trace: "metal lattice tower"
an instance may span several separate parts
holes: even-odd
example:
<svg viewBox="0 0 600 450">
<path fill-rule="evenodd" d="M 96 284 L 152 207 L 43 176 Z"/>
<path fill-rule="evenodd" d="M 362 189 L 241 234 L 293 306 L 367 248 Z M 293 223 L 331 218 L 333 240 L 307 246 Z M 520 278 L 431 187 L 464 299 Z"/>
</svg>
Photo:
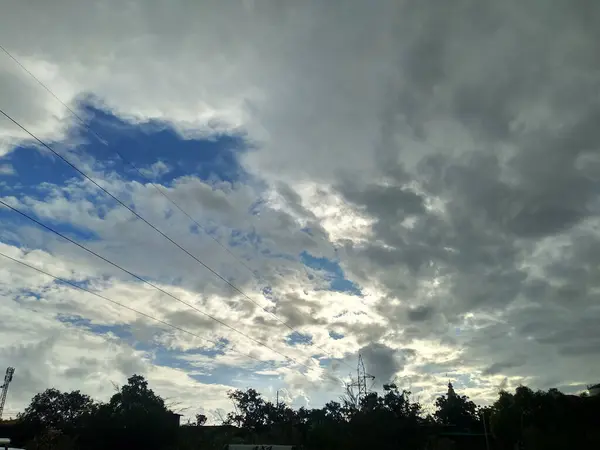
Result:
<svg viewBox="0 0 600 450">
<path fill-rule="evenodd" d="M 363 398 L 368 394 L 373 383 L 368 386 L 367 380 L 373 381 L 375 378 L 374 376 L 367 373 L 365 367 L 362 355 L 359 354 L 357 369 L 357 377 L 356 381 L 351 384 L 352 387 L 357 387 L 358 389 L 357 399 L 359 401 Z"/>
<path fill-rule="evenodd" d="M 3 410 L 5 403 L 6 399 L 9 385 L 12 380 L 15 369 L 12 367 L 8 367 L 5 375 L 3 384 L 0 388 L 2 389 L 0 397 L 0 420 L 2 417 Z"/>
</svg>

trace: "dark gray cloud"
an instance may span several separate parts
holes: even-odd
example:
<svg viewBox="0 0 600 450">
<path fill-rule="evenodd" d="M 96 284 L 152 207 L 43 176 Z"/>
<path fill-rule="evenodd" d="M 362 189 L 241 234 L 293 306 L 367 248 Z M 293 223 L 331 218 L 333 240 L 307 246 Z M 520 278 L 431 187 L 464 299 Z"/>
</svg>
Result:
<svg viewBox="0 0 600 450">
<path fill-rule="evenodd" d="M 131 350 L 129 349 L 124 349 L 116 355 L 114 363 L 116 368 L 123 376 L 128 377 L 134 374 L 142 375 L 146 375 L 148 368 L 148 364 Z"/>
<path fill-rule="evenodd" d="M 434 308 L 431 306 L 425 305 L 421 305 L 413 308 L 410 308 L 407 314 L 409 319 L 412 321 L 420 322 L 426 320 L 431 317 L 434 312 Z"/>
<path fill-rule="evenodd" d="M 286 205 L 296 214 L 301 218 L 305 218 L 316 219 L 315 215 L 301 204 L 303 203 L 301 196 L 287 184 L 282 182 L 277 182 L 277 191 L 279 195 L 281 195 L 284 200 Z"/>
<path fill-rule="evenodd" d="M 366 369 L 369 374 L 375 377 L 377 386 L 393 380 L 397 373 L 403 369 L 406 361 L 414 356 L 414 351 L 394 348 L 389 347 L 384 344 L 373 342 L 361 348 L 359 352 L 363 357 Z"/>
<path fill-rule="evenodd" d="M 482 371 L 483 375 L 495 375 L 499 373 L 506 373 L 507 369 L 511 369 L 520 366 L 521 364 L 514 362 L 510 362 L 502 362 L 494 363 Z"/>
<path fill-rule="evenodd" d="M 67 368 L 64 372 L 64 376 L 68 378 L 78 380 L 90 376 L 99 371 L 101 367 L 98 361 L 92 358 L 81 357 L 77 362 L 77 365 L 72 367 Z"/>
<path fill-rule="evenodd" d="M 176 180 L 169 196 L 173 198 L 178 204 L 182 204 L 186 206 L 186 210 L 207 209 L 220 214 L 231 214 L 234 207 L 227 198 L 226 191 L 231 189 L 227 182 L 220 185 L 212 186 L 202 182 L 198 179 L 194 177 L 181 177 Z"/>
<path fill-rule="evenodd" d="M 600 153 L 600 102 L 596 94 L 600 83 L 596 42 L 599 34 L 591 18 L 600 18 L 600 7 L 587 1 L 585 14 L 567 2 L 559 2 L 547 9 L 541 2 L 507 3 L 502 7 L 489 7 L 477 2 L 462 1 L 459 13 L 447 3 L 434 10 L 420 5 L 407 8 L 402 19 L 415 24 L 398 31 L 403 40 L 396 76 L 388 85 L 388 100 L 382 111 L 377 159 L 381 183 L 363 182 L 358 178 L 335 185 L 340 195 L 373 221 L 367 241 L 346 241 L 343 247 L 343 268 L 359 282 L 384 289 L 386 295 L 376 308 L 409 340 L 426 336 L 445 336 L 465 353 L 459 362 L 481 367 L 481 375 L 520 374 L 544 382 L 543 358 L 570 358 L 577 367 L 574 375 L 559 371 L 563 377 L 579 379 L 592 376 L 598 366 L 577 357 L 598 354 L 600 345 L 593 323 L 598 320 L 598 233 L 600 174 L 597 163 Z M 465 335 L 453 335 L 452 330 L 463 325 L 467 313 L 496 316 L 497 325 L 484 327 L 465 341 Z M 435 327 L 425 321 L 435 317 Z M 421 327 L 409 324 L 425 320 Z"/>
<path fill-rule="evenodd" d="M 46 365 L 40 367 L 37 361 L 46 361 L 56 342 L 56 336 L 49 335 L 48 338 L 34 342 L 11 346 L 4 346 L 0 351 L 2 356 L 2 360 L 6 361 L 16 369 L 16 373 L 10 386 L 11 390 L 11 396 L 17 396 L 17 400 L 25 400 L 18 394 L 21 392 L 28 393 L 39 392 L 47 388 L 47 378 L 51 376 L 51 368 Z"/>
<path fill-rule="evenodd" d="M 180 310 L 172 312 L 166 314 L 166 321 L 181 328 L 193 330 L 204 331 L 208 330 L 211 331 L 221 327 L 216 321 L 205 315 L 200 314 L 190 308 L 185 310 Z"/>
<path fill-rule="evenodd" d="M 329 322 L 328 319 L 319 317 L 320 305 L 303 298 L 299 295 L 293 294 L 289 294 L 279 298 L 273 312 L 290 326 L 295 328 L 305 325 L 325 325 Z"/>
<path fill-rule="evenodd" d="M 415 215 L 419 215 L 425 212 L 423 199 L 421 196 L 407 188 L 399 186 L 368 185 L 363 189 L 358 189 L 354 183 L 348 182 L 337 189 L 344 194 L 346 200 L 361 207 L 370 215 L 381 221 L 393 220 L 394 221 L 401 221 L 406 218 Z"/>
<path fill-rule="evenodd" d="M 432 371 L 461 366 L 488 377 L 519 373 L 523 380 L 544 386 L 597 378 L 599 285 L 600 137 L 599 69 L 600 9 L 598 2 L 515 0 L 491 3 L 474 0 L 419 2 L 304 2 L 291 8 L 247 2 L 241 8 L 183 0 L 168 10 L 138 5 L 125 10 L 115 1 L 91 14 L 75 2 L 38 2 L 36 8 L 18 8 L 0 28 L 1 37 L 67 99 L 91 91 L 119 114 L 144 119 L 166 119 L 187 133 L 206 134 L 204 118 L 242 125 L 257 148 L 242 157 L 243 167 L 281 197 L 283 209 L 264 207 L 250 224 L 247 211 L 261 194 L 246 186 L 209 185 L 190 178 L 181 179 L 170 191 L 187 210 L 200 211 L 219 237 L 228 240 L 232 229 L 251 230 L 262 237 L 260 246 L 238 245 L 234 251 L 261 274 L 261 283 L 235 264 L 217 245 L 189 232 L 189 222 L 170 218 L 163 200 L 136 184 L 130 196 L 149 216 L 195 254 L 210 255 L 212 266 L 245 290 L 283 287 L 283 292 L 319 289 L 324 280 L 310 279 L 295 257 L 302 251 L 333 257 L 329 240 L 337 224 L 365 229 L 360 239 L 345 235 L 335 243 L 344 273 L 363 288 L 370 317 L 364 321 L 322 316 L 328 299 L 306 303 L 296 294 L 276 299 L 277 313 L 294 326 L 334 327 L 368 353 L 382 380 L 404 366 L 394 349 L 426 339 L 454 350 L 449 362 L 431 366 Z M 254 307 L 236 302 L 236 294 L 194 263 L 115 210 L 103 221 L 74 206 L 74 189 L 89 194 L 82 186 L 70 186 L 70 193 L 52 205 L 48 198 L 34 209 L 42 215 L 101 233 L 95 249 L 154 279 L 205 294 L 199 303 L 214 295 L 229 298 L 217 312 L 225 316 L 256 311 Z M 30 125 L 56 135 L 55 110 L 17 74 L 2 67 L 0 95 Z M 97 263 L 30 229 L 3 231 L 3 237 L 50 250 L 67 264 L 90 269 Z M 254 318 L 256 334 L 274 333 L 276 324 L 262 314 Z M 304 193 L 312 187 L 327 194 L 311 205 Z M 262 251 L 292 255 L 267 264 Z M 170 318 L 196 328 L 204 324 L 176 314 Z M 53 33 L 40 34 L 47 19 L 57 24 Z M 103 49 L 116 47 L 123 49 L 109 61 Z M 122 370 L 141 369 L 123 356 Z M 329 193 L 347 209 L 335 212 Z M 20 34 L 19 23 L 31 23 L 30 33 Z M 356 226 L 354 211 L 370 222 Z M 2 126 L 3 136 L 15 137 Z"/>
</svg>

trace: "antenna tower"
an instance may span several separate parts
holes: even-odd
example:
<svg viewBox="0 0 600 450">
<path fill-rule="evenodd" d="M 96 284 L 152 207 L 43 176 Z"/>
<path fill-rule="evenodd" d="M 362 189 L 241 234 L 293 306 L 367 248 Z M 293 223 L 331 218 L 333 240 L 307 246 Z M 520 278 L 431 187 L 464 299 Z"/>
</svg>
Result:
<svg viewBox="0 0 600 450">
<path fill-rule="evenodd" d="M 12 367 L 8 367 L 4 378 L 4 382 L 2 386 L 0 386 L 2 390 L 0 396 L 0 419 L 1 419 L 7 395 L 9 385 L 12 380 L 15 369 Z"/>
</svg>

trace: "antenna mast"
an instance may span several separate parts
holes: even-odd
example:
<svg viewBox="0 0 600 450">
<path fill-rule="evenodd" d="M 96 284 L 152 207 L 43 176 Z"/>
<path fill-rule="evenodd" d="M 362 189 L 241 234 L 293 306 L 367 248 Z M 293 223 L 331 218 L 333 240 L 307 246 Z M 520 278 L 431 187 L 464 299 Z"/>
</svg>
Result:
<svg viewBox="0 0 600 450">
<path fill-rule="evenodd" d="M 7 395 L 9 385 L 12 380 L 15 369 L 12 367 L 8 367 L 4 379 L 4 384 L 0 387 L 2 390 L 0 396 L 0 419 L 1 419 Z"/>
</svg>

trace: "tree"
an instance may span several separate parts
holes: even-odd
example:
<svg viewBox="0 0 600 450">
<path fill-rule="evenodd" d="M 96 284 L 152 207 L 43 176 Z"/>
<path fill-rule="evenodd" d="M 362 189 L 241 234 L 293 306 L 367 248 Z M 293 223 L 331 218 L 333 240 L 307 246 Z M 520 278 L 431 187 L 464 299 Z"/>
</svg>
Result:
<svg viewBox="0 0 600 450">
<path fill-rule="evenodd" d="M 342 404 L 344 405 L 345 409 L 356 411 L 360 406 L 360 397 L 355 389 L 354 385 L 350 383 L 345 383 L 344 393 L 341 397 Z"/>
<path fill-rule="evenodd" d="M 595 402 L 593 398 L 583 398 L 579 396 L 565 395 L 555 389 L 533 391 L 529 388 L 524 386 L 518 386 L 514 394 L 502 391 L 498 399 L 492 406 L 490 419 L 492 433 L 504 448 L 513 448 L 518 442 L 522 442 L 528 448 L 542 448 L 550 450 L 564 448 L 594 448 L 600 445 L 600 435 L 597 431 L 597 412 L 600 402 Z M 597 445 L 590 445 L 593 440 Z"/>
<path fill-rule="evenodd" d="M 452 383 L 448 383 L 448 393 L 437 398 L 435 403 L 436 409 L 434 416 L 437 422 L 443 425 L 454 426 L 460 429 L 467 430 L 472 430 L 479 429 L 480 421 L 478 414 L 477 406 L 466 396 L 459 396 L 454 390 Z"/>
<path fill-rule="evenodd" d="M 108 404 L 113 414 L 119 415 L 123 417 L 132 416 L 145 416 L 155 414 L 159 414 L 168 412 L 167 408 L 163 399 L 155 394 L 148 386 L 148 382 L 141 375 L 133 375 L 128 379 L 128 383 L 121 388 L 117 393 L 113 395 Z"/>
<path fill-rule="evenodd" d="M 255 431 L 259 430 L 267 425 L 266 411 L 267 407 L 265 402 L 257 391 L 253 389 L 249 389 L 245 391 L 237 390 L 228 392 L 228 396 L 233 403 L 234 407 L 234 411 L 227 414 L 225 424 L 234 425 L 248 430 Z"/>
<path fill-rule="evenodd" d="M 51 388 L 34 396 L 30 404 L 19 417 L 22 424 L 37 431 L 51 429 L 63 432 L 72 430 L 81 425 L 82 421 L 94 411 L 95 404 L 90 397 L 81 393 L 80 391 L 64 392 Z"/>
<path fill-rule="evenodd" d="M 202 426 L 206 423 L 207 419 L 206 415 L 200 414 L 196 414 L 195 417 L 195 425 L 198 426 Z"/>
<path fill-rule="evenodd" d="M 98 404 L 78 391 L 64 393 L 52 388 L 35 396 L 20 418 L 20 423 L 28 426 L 29 434 L 15 432 L 15 443 L 26 448 L 41 450 L 62 448 L 93 450 L 103 448 L 119 449 L 144 448 L 217 448 L 234 441 L 277 442 L 303 445 L 314 450 L 350 450 L 368 448 L 396 448 L 411 449 L 424 448 L 432 430 L 438 432 L 440 426 L 426 427 L 432 419 L 422 417 L 421 406 L 410 399 L 410 393 L 392 384 L 384 385 L 383 394 L 372 392 L 357 399 L 356 403 L 329 402 L 323 408 L 294 410 L 282 403 L 275 404 L 264 400 L 256 390 L 230 391 L 229 398 L 233 401 L 235 412 L 229 413 L 225 421 L 242 427 L 244 431 L 232 430 L 217 443 L 210 433 L 198 433 L 187 426 L 178 441 L 171 412 L 163 399 L 152 391 L 143 376 L 133 375 L 112 397 L 108 403 Z M 557 389 L 536 392 L 522 385 L 513 394 L 502 391 L 493 406 L 479 409 L 465 396 L 459 396 L 450 383 L 447 393 L 437 399 L 435 417 L 436 423 L 479 432 L 484 431 L 477 412 L 485 416 L 493 435 L 493 449 L 512 450 L 519 441 L 529 449 L 558 450 L 564 448 L 600 448 L 600 433 L 597 427 L 597 412 L 600 407 L 600 397 L 585 397 L 561 394 Z M 205 424 L 206 416 L 197 414 L 196 425 Z M 181 437 L 200 436 L 199 440 L 186 440 Z"/>
<path fill-rule="evenodd" d="M 385 394 L 383 400 L 385 407 L 391 411 L 397 419 L 401 419 L 415 424 L 419 422 L 422 411 L 421 405 L 417 402 L 411 402 L 410 399 L 411 392 L 405 390 L 399 391 L 396 385 L 391 384 L 389 385 L 384 385 Z"/>
<path fill-rule="evenodd" d="M 165 401 L 148 387 L 148 383 L 143 376 L 133 375 L 128 380 L 127 384 L 121 387 L 111 398 L 108 403 L 100 405 L 95 411 L 88 432 L 87 441 L 88 445 L 124 448 L 164 448 L 172 441 L 177 430 L 173 425 L 173 415 L 165 405 Z"/>
<path fill-rule="evenodd" d="M 228 413 L 225 424 L 232 424 L 250 431 L 258 431 L 278 423 L 289 423 L 298 422 L 297 413 L 283 403 L 276 405 L 269 401 L 264 400 L 255 389 L 249 389 L 245 391 L 237 390 L 228 392 L 228 397 L 232 400 L 235 412 Z"/>
</svg>

